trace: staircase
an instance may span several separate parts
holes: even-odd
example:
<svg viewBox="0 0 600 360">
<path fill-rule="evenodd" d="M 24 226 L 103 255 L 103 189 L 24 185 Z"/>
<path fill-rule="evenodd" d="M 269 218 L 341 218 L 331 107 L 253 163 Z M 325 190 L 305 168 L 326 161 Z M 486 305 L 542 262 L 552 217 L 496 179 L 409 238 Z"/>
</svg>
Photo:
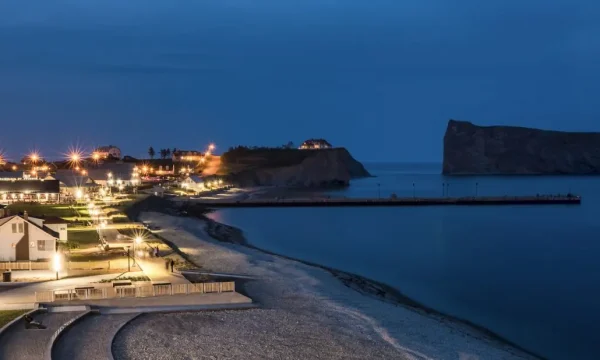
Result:
<svg viewBox="0 0 600 360">
<path fill-rule="evenodd" d="M 105 360 L 112 359 L 112 342 L 114 337 L 123 325 L 139 314 L 130 314 L 101 315 L 96 311 L 91 311 L 73 306 L 75 307 L 60 307 L 44 309 L 33 315 L 34 320 L 45 325 L 47 329 L 25 329 L 25 320 L 19 319 L 0 335 L 0 360 L 49 360 L 53 359 L 84 360 Z"/>
<path fill-rule="evenodd" d="M 84 313 L 80 312 L 60 312 L 56 313 L 46 312 L 33 315 L 34 319 L 47 327 L 46 329 L 25 329 L 25 322 L 22 318 L 0 336 L 0 360 L 43 360 L 46 356 L 48 346 L 53 340 L 55 333 L 66 323 Z"/>
<path fill-rule="evenodd" d="M 69 328 L 65 332 L 54 345 L 52 352 L 52 359 L 85 360 L 105 360 L 112 359 L 112 343 L 113 339 L 121 327 L 136 316 L 138 314 L 126 314 L 106 315 L 94 314 L 84 318 Z"/>
</svg>

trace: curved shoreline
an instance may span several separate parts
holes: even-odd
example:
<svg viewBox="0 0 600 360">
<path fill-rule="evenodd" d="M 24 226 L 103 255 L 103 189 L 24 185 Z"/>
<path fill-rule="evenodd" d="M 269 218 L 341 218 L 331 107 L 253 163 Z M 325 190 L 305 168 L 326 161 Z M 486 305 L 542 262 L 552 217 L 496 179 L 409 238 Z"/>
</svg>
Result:
<svg viewBox="0 0 600 360">
<path fill-rule="evenodd" d="M 487 337 L 491 340 L 510 347 L 541 360 L 548 359 L 517 344 L 486 328 L 464 319 L 441 312 L 418 302 L 405 295 L 399 290 L 387 284 L 356 274 L 340 270 L 316 263 L 280 254 L 252 245 L 245 237 L 242 230 L 236 227 L 216 221 L 204 215 L 197 215 L 199 219 L 205 222 L 205 230 L 208 235 L 218 241 L 240 245 L 274 256 L 297 262 L 329 272 L 346 286 L 366 296 L 398 306 L 403 306 L 422 314 L 438 316 L 443 320 L 448 320 L 453 323 L 465 326 Z"/>
<path fill-rule="evenodd" d="M 506 351 L 512 352 L 511 349 L 519 351 L 521 356 L 525 355 L 542 360 L 546 358 L 510 341 L 488 329 L 464 319 L 449 315 L 424 305 L 408 297 L 393 287 L 378 281 L 367 278 L 363 276 L 336 269 L 330 267 L 280 254 L 254 246 L 245 237 L 242 230 L 236 227 L 218 222 L 206 216 L 207 213 L 213 212 L 213 209 L 185 206 L 191 217 L 199 220 L 204 223 L 204 230 L 206 234 L 216 241 L 239 245 L 262 253 L 300 263 L 312 267 L 324 270 L 332 275 L 346 286 L 365 296 L 396 306 L 401 306 L 442 323 L 446 321 L 452 324 L 461 326 L 460 330 L 463 335 L 486 341 L 495 342 L 500 345 L 508 347 Z M 176 214 L 173 210 L 182 205 L 160 198 L 150 197 L 126 210 L 130 218 L 137 219 L 142 212 L 157 212 L 172 216 Z M 175 251 L 180 251 L 176 245 L 169 241 L 169 245 L 173 247 Z"/>
</svg>

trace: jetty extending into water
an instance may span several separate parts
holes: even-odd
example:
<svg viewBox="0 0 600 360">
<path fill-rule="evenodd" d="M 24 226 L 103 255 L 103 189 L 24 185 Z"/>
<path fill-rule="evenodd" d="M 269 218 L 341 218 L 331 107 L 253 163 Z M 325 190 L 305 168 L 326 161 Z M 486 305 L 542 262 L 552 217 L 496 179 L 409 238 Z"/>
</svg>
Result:
<svg viewBox="0 0 600 360">
<path fill-rule="evenodd" d="M 266 199 L 232 200 L 225 199 L 215 200 L 211 199 L 203 200 L 196 200 L 195 204 L 201 204 L 208 207 L 221 208 L 250 207 L 348 207 L 352 206 L 357 207 L 380 206 L 415 206 L 466 205 L 470 206 L 489 205 L 553 205 L 562 204 L 577 205 L 581 204 L 581 197 L 572 195 L 568 196 L 560 196 L 540 195 L 538 196 L 506 196 L 486 197 L 482 196 L 474 197 L 442 197 L 438 198 L 432 197 L 388 198 L 327 198 L 305 199 Z"/>
</svg>

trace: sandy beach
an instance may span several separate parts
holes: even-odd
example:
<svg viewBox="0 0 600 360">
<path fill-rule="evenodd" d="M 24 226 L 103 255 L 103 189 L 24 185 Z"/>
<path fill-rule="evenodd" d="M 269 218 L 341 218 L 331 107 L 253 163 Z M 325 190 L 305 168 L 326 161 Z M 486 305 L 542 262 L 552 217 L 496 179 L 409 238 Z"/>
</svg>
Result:
<svg viewBox="0 0 600 360">
<path fill-rule="evenodd" d="M 141 213 L 140 219 L 161 226 L 160 236 L 170 241 L 203 269 L 218 272 L 252 275 L 257 279 L 245 282 L 242 290 L 261 305 L 260 309 L 233 312 L 191 313 L 141 316 L 121 332 L 113 348 L 120 359 L 145 359 L 152 354 L 152 358 L 179 359 L 220 358 L 237 359 L 366 359 L 531 359 L 535 357 L 500 341 L 474 328 L 449 318 L 363 294 L 348 286 L 330 271 L 267 253 L 239 244 L 217 241 L 207 234 L 205 221 L 190 217 L 177 217 L 155 212 Z"/>
</svg>

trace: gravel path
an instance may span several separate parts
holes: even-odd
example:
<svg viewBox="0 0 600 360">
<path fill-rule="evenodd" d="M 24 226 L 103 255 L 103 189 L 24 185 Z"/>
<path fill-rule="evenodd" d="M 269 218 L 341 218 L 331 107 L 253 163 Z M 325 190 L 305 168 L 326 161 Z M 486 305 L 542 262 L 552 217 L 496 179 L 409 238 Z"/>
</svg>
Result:
<svg viewBox="0 0 600 360">
<path fill-rule="evenodd" d="M 161 234 L 205 269 L 210 271 L 251 275 L 259 280 L 245 283 L 244 289 L 250 297 L 261 305 L 261 309 L 230 312 L 175 314 L 147 314 L 126 326 L 115 340 L 114 353 L 117 359 L 291 359 L 461 359 L 533 359 L 530 355 L 487 336 L 474 328 L 438 315 L 431 315 L 419 310 L 389 303 L 361 294 L 349 288 L 327 271 L 298 262 L 271 255 L 240 245 L 218 242 L 205 235 L 204 222 L 191 218 L 174 217 L 157 213 L 144 213 L 141 218 L 162 227 Z"/>
<path fill-rule="evenodd" d="M 109 359 L 110 344 L 115 334 L 122 324 L 134 317 L 136 314 L 104 315 L 100 315 L 96 314 L 87 316 L 68 329 L 58 341 L 55 345 L 52 354 L 53 359 L 84 360 L 104 360 Z"/>
<path fill-rule="evenodd" d="M 26 360 L 43 359 L 44 353 L 51 338 L 57 329 L 69 320 L 79 315 L 79 312 L 66 312 L 64 313 L 46 313 L 33 316 L 36 321 L 42 322 L 48 328 L 41 330 L 25 329 L 25 323 L 21 319 L 18 324 L 0 338 L 0 360 Z"/>
</svg>

